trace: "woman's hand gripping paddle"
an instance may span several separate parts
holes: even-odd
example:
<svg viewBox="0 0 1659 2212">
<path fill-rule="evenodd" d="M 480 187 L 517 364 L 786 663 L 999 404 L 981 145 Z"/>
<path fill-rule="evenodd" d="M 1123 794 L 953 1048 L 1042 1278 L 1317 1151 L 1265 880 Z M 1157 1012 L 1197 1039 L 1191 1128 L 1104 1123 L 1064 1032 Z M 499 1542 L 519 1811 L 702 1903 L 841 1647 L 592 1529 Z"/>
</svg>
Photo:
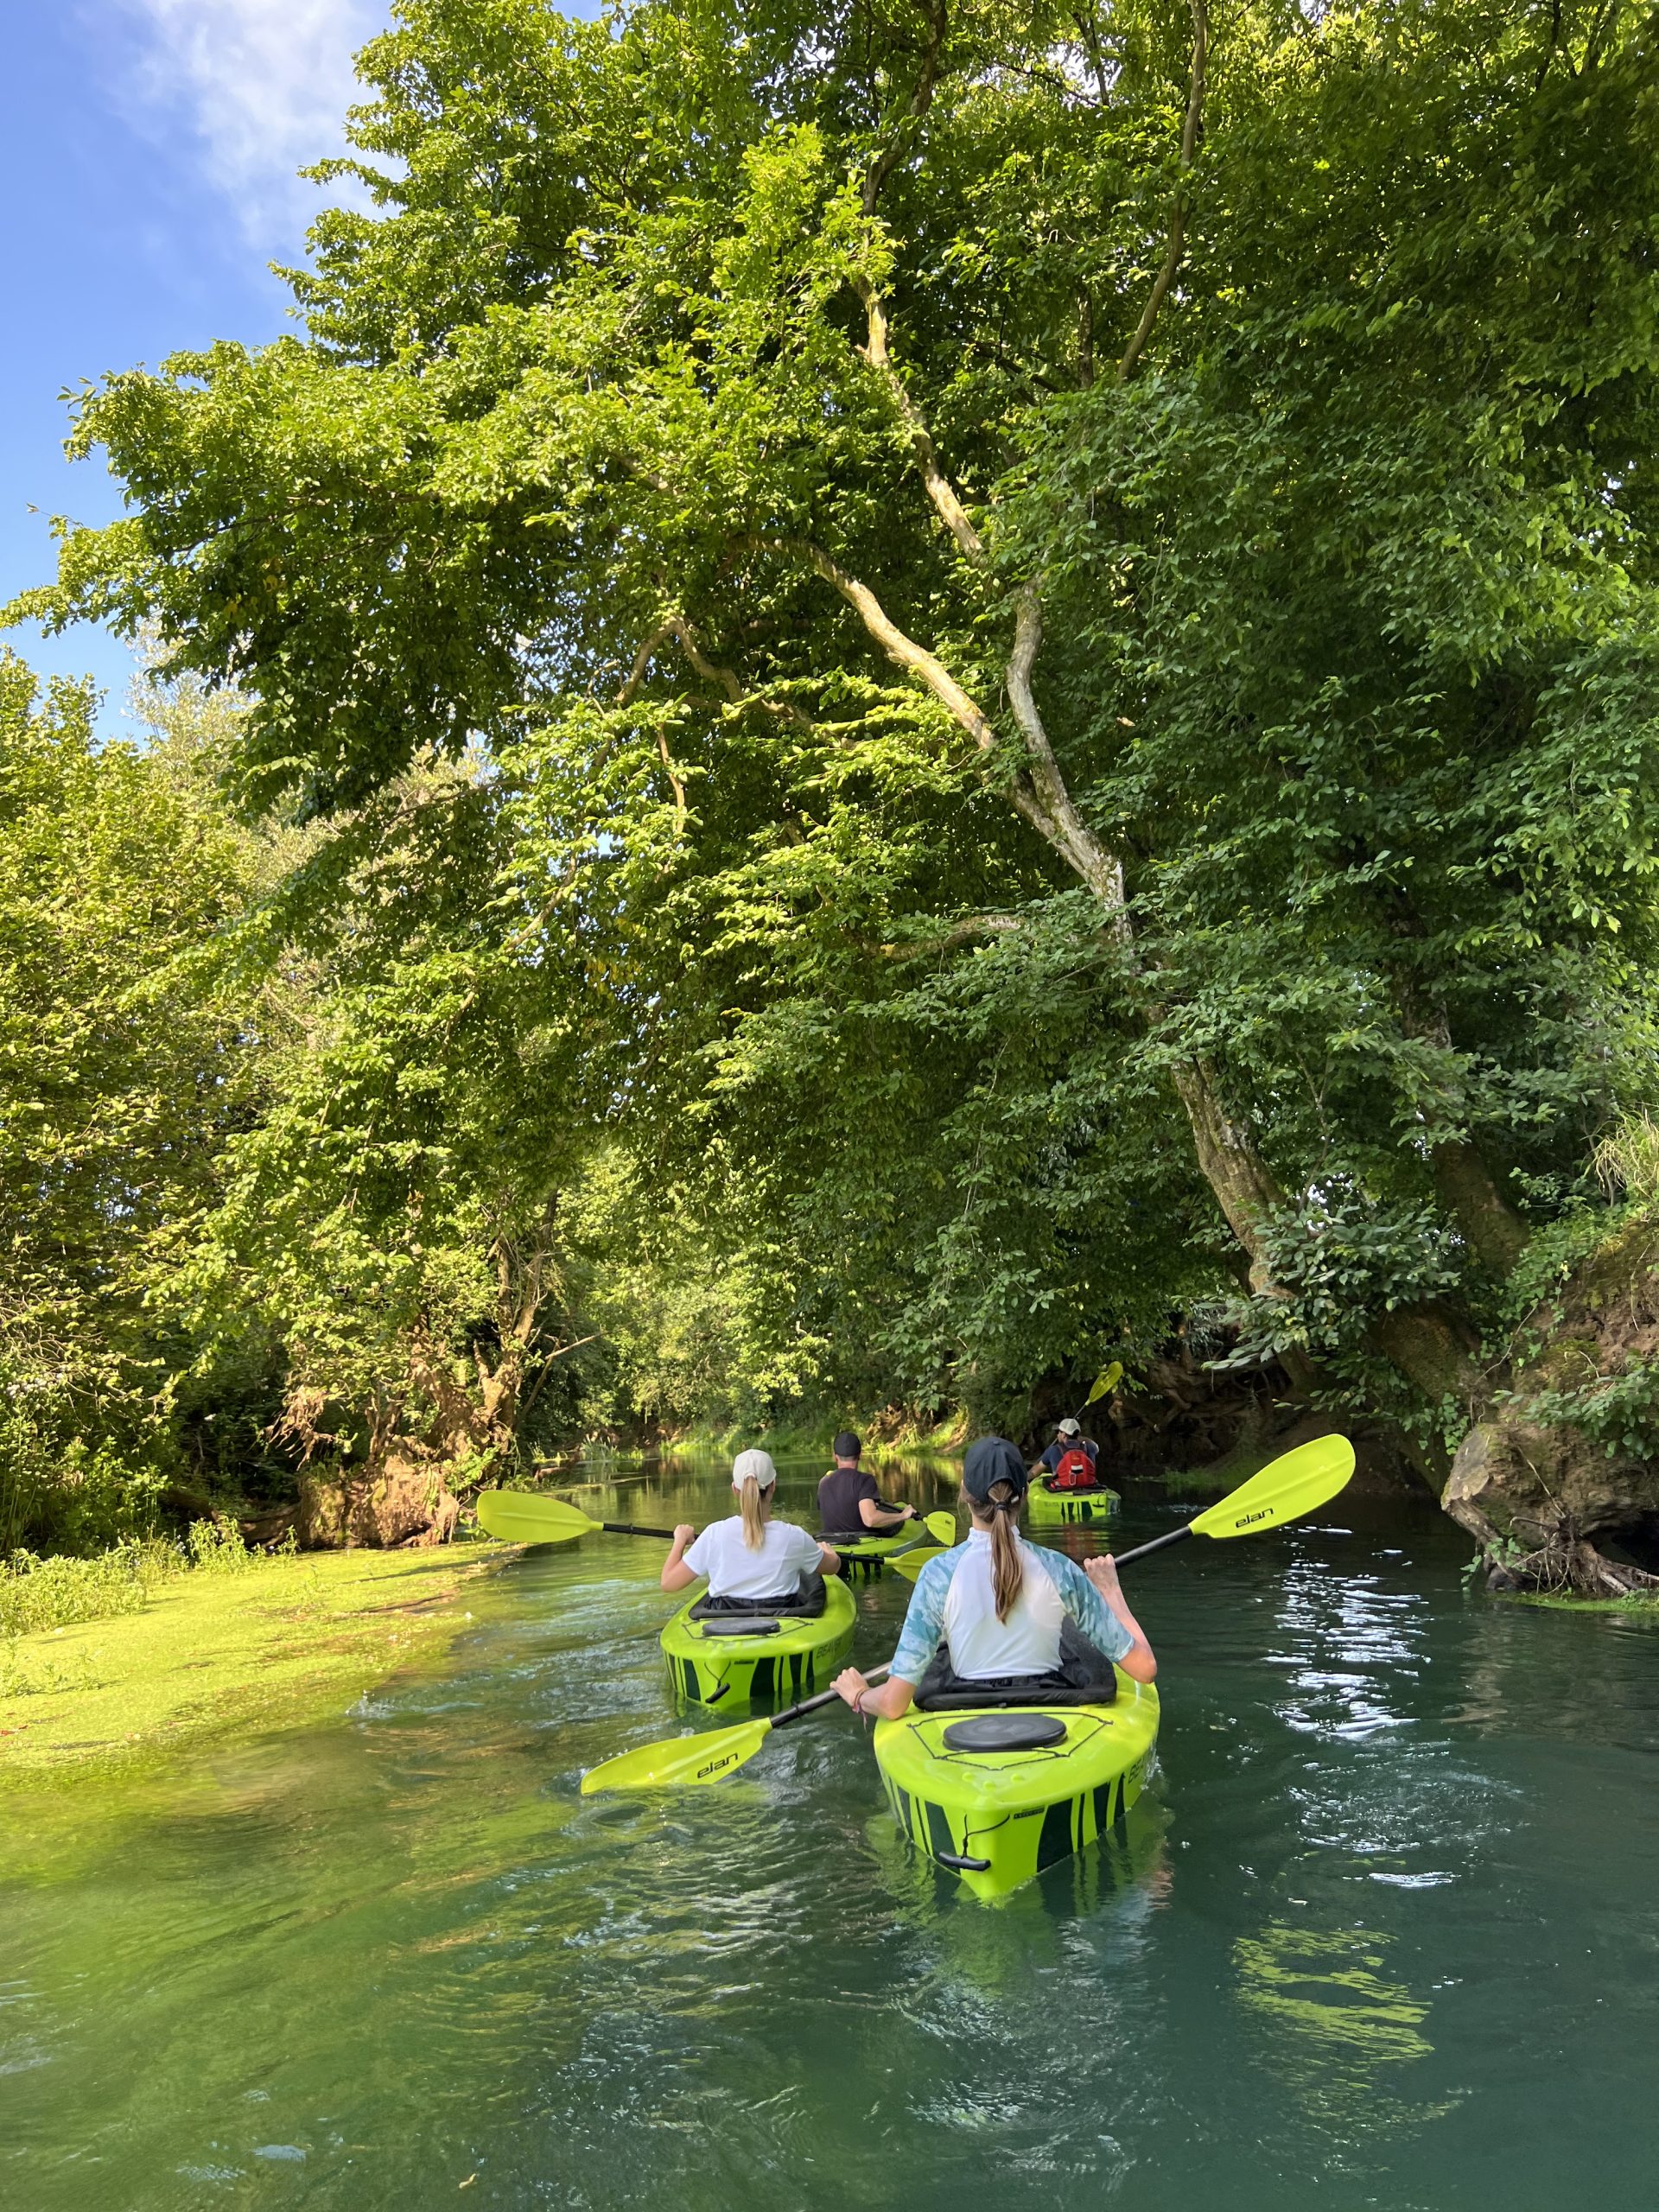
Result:
<svg viewBox="0 0 1659 2212">
<path fill-rule="evenodd" d="M 602 1763 L 584 1776 L 580 1788 L 583 1796 L 612 1790 L 634 1790 L 705 1783 L 722 1779 L 754 1756 L 772 1732 L 838 1700 L 838 1693 L 830 1688 L 772 1715 L 729 1727 L 658 1741 Z M 871 1684 L 885 1678 L 889 1668 L 884 1664 L 865 1677 Z"/>
<path fill-rule="evenodd" d="M 674 1530 L 597 1521 L 567 1502 L 547 1495 L 492 1490 L 480 1494 L 476 1507 L 480 1525 L 494 1539 L 529 1545 L 571 1543 L 584 1535 L 602 1531 L 672 1541 Z"/>
</svg>

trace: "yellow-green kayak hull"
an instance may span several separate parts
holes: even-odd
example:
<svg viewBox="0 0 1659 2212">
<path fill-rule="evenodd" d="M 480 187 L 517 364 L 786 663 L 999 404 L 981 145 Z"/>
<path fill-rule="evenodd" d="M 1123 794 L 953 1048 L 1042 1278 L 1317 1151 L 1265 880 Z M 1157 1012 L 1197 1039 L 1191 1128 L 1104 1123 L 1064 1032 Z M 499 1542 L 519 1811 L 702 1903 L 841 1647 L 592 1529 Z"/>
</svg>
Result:
<svg viewBox="0 0 1659 2212">
<path fill-rule="evenodd" d="M 781 1617 L 775 1634 L 753 1636 L 709 1634 L 709 1624 L 690 1619 L 691 1606 L 701 1600 L 701 1592 L 670 1619 L 660 1637 L 673 1687 L 685 1701 L 726 1711 L 750 1703 L 791 1702 L 819 1688 L 851 1657 L 856 1618 L 856 1605 L 848 1586 L 836 1578 L 827 1579 L 825 1611 L 815 1618 Z"/>
<path fill-rule="evenodd" d="M 876 1726 L 874 1747 L 890 1806 L 900 1829 L 921 1852 L 961 1878 L 980 1899 L 995 1899 L 1029 1881 L 1046 1868 L 1085 1850 L 1121 1821 L 1142 1793 L 1156 1741 L 1160 1707 L 1155 1688 L 1134 1682 L 1119 1670 L 1116 1701 L 1106 1706 L 1039 1706 L 1019 1708 L 1065 1724 L 1065 1740 L 1039 1750 L 983 1752 L 953 1751 L 944 1741 L 947 1728 L 991 1711 L 916 1712 Z"/>
<path fill-rule="evenodd" d="M 1031 1526 L 1098 1525 L 1106 1522 L 1122 1503 L 1118 1493 L 1104 1487 L 1082 1491 L 1050 1490 L 1040 1477 L 1031 1484 L 1026 1499 L 1026 1518 Z"/>
</svg>

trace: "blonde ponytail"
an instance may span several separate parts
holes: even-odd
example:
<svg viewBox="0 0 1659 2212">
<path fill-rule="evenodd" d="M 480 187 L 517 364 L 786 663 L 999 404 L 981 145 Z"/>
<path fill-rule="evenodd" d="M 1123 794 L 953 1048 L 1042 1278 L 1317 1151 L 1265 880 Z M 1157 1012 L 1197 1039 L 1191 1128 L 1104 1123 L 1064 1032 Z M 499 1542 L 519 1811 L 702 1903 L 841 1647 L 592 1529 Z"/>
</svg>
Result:
<svg viewBox="0 0 1659 2212">
<path fill-rule="evenodd" d="M 1023 1586 L 1024 1571 L 1015 1530 L 1020 1497 L 1011 1484 L 1001 1480 L 992 1484 L 983 1503 L 973 1499 L 964 1488 L 963 1497 L 976 1522 L 988 1522 L 991 1541 L 993 1587 L 997 1622 L 1004 1623 L 1018 1601 Z"/>
<path fill-rule="evenodd" d="M 764 1547 L 765 1517 L 762 1491 L 759 1483 L 753 1476 L 744 1478 L 739 1496 L 745 1546 L 752 1551 L 760 1551 Z"/>
</svg>

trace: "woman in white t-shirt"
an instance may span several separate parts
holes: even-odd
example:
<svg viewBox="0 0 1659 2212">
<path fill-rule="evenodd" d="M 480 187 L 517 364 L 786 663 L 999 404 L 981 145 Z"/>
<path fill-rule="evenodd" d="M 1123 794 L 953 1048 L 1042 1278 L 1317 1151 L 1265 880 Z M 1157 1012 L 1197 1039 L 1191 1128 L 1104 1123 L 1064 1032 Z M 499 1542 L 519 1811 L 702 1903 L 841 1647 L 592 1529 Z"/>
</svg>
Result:
<svg viewBox="0 0 1659 2212">
<path fill-rule="evenodd" d="M 771 1519 L 777 1474 L 769 1454 L 754 1447 L 736 1455 L 731 1483 L 741 1503 L 739 1514 L 708 1526 L 699 1536 L 690 1523 L 676 1526 L 671 1552 L 660 1574 L 663 1590 L 676 1592 L 706 1575 L 709 1598 L 778 1601 L 794 1597 L 803 1574 L 836 1573 L 840 1563 L 836 1551 L 795 1525 Z"/>
</svg>

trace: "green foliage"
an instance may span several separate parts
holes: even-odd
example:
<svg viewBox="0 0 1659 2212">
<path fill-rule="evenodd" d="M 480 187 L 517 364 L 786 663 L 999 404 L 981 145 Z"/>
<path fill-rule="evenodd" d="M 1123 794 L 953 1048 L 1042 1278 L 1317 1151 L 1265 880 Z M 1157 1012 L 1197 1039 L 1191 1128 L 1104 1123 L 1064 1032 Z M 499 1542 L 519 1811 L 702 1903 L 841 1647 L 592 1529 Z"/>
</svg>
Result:
<svg viewBox="0 0 1659 2212">
<path fill-rule="evenodd" d="M 129 1540 L 91 1559 L 60 1556 L 40 1558 L 24 1550 L 0 1565 L 0 1636 L 14 1637 L 142 1610 L 153 1586 L 181 1570 L 183 1562 L 175 1548 L 160 1542 L 137 1543 Z"/>
<path fill-rule="evenodd" d="M 1582 1207 L 1598 1134 L 1655 1100 L 1659 653 L 1655 541 L 1659 102 L 1650 25 L 1570 1 L 1549 18 L 1472 0 L 1308 13 L 1252 3 L 1213 23 L 1202 145 L 1182 171 L 1188 12 L 1147 0 L 1077 17 L 981 3 L 943 15 L 636 4 L 588 24 L 518 0 L 407 0 L 362 64 L 371 96 L 352 125 L 370 207 L 327 215 L 296 284 L 306 329 L 261 351 L 222 345 L 86 391 L 76 440 L 105 448 L 131 507 L 108 531 L 65 531 L 58 581 L 17 611 L 154 628 L 174 675 L 249 690 L 220 755 L 243 804 L 314 825 L 252 936 L 301 976 L 302 1002 L 265 1058 L 270 1098 L 225 1135 L 170 1306 L 204 1378 L 281 1363 L 294 1448 L 370 1457 L 396 1433 L 471 1455 L 521 1446 L 537 1418 L 765 1419 L 802 1395 L 1014 1420 L 1040 1377 L 1152 1352 L 1180 1309 L 1243 1298 L 1238 1228 L 1262 1281 L 1242 1355 L 1309 1347 L 1372 1389 L 1388 1317 L 1431 1306 L 1470 1344 L 1497 1321 L 1512 1249 Z M 1180 1102 L 1200 1076 L 1226 1139 L 1197 1151 Z M 1179 275 L 1142 335 L 1179 198 Z M 1441 1385 L 1416 1376 L 1420 1419 L 1440 1419 Z"/>
<path fill-rule="evenodd" d="M 194 1522 L 188 1529 L 185 1548 L 191 1565 L 196 1571 L 223 1574 L 245 1573 L 261 1555 L 249 1549 L 235 1521 L 222 1515 Z"/>
<path fill-rule="evenodd" d="M 171 1395 L 183 1358 L 156 1306 L 181 1225 L 211 1193 L 217 1149 L 251 1109 L 259 1037 L 251 1013 L 226 1004 L 216 974 L 219 944 L 246 897 L 249 840 L 232 825 L 184 747 L 97 746 L 87 690 L 57 683 L 41 699 L 29 671 L 10 657 L 0 660 L 0 1550 L 30 1536 L 77 1551 L 151 1530 L 163 1484 L 192 1458 Z"/>
</svg>

